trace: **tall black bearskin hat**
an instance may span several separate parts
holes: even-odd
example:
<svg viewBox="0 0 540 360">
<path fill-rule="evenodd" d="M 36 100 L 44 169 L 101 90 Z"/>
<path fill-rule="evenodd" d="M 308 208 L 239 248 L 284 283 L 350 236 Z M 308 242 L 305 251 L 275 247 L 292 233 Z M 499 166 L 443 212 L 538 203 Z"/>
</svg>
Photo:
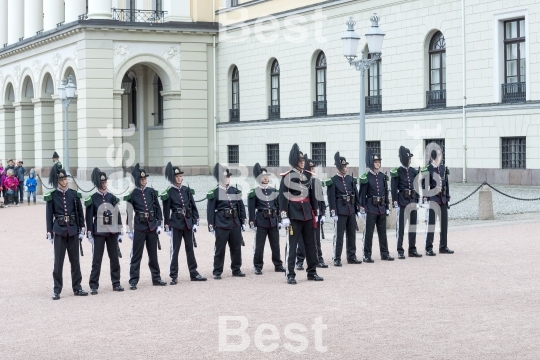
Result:
<svg viewBox="0 0 540 360">
<path fill-rule="evenodd" d="M 259 163 L 256 163 L 253 168 L 253 175 L 256 180 L 261 174 L 268 174 L 268 172 L 266 168 L 262 168 Z"/>
<path fill-rule="evenodd" d="M 399 158 L 402 165 L 406 167 L 408 166 L 409 159 L 413 157 L 413 154 L 411 154 L 409 149 L 404 147 L 405 146 L 400 146 L 399 151 Z"/>
<path fill-rule="evenodd" d="M 92 182 L 97 189 L 102 189 L 102 181 L 107 181 L 108 179 L 106 174 L 99 169 L 100 168 L 95 167 L 93 170 L 91 177 Z"/>
<path fill-rule="evenodd" d="M 347 162 L 345 157 L 341 157 L 339 152 L 336 152 L 334 158 L 336 167 L 340 172 L 343 171 L 343 165 L 348 165 L 349 163 Z"/>
<path fill-rule="evenodd" d="M 140 187 L 141 186 L 140 181 L 141 178 L 146 178 L 149 176 L 147 172 L 143 169 L 140 169 L 140 167 L 139 163 L 137 163 L 132 171 L 132 175 L 134 179 L 136 187 Z"/>
<path fill-rule="evenodd" d="M 227 178 L 231 176 L 231 174 L 228 168 L 226 168 L 222 165 L 220 163 L 216 163 L 213 170 L 213 175 L 216 180 L 220 183 L 223 183 L 225 178 Z"/>
<path fill-rule="evenodd" d="M 50 185 L 55 186 L 57 185 L 59 180 L 67 177 L 66 171 L 62 168 L 62 164 L 58 162 L 59 163 L 55 163 L 50 172 L 48 181 Z"/>
<path fill-rule="evenodd" d="M 59 159 L 59 156 L 57 152 L 55 150 L 52 157 L 52 159 Z"/>
<path fill-rule="evenodd" d="M 303 154 L 300 150 L 298 145 L 295 143 L 292 147 L 290 152 L 289 159 L 289 163 L 292 167 L 296 168 L 301 159 L 305 159 L 305 158 Z"/>
<path fill-rule="evenodd" d="M 166 167 L 165 174 L 166 179 L 172 184 L 176 184 L 176 181 L 175 176 L 180 174 L 180 175 L 185 173 L 177 166 L 172 166 L 172 162 L 169 162 Z"/>
</svg>

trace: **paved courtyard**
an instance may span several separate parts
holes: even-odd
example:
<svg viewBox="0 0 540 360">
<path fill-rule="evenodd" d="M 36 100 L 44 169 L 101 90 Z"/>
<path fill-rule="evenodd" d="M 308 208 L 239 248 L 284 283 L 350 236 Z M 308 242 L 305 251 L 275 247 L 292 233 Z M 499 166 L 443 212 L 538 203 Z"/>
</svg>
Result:
<svg viewBox="0 0 540 360">
<path fill-rule="evenodd" d="M 540 263 L 537 258 L 540 251 L 538 214 L 502 217 L 495 221 L 454 221 L 450 226 L 449 245 L 457 253 L 382 263 L 376 255 L 374 264 L 348 265 L 318 270 L 325 279 L 322 283 L 308 282 L 304 273 L 297 275 L 298 285 L 287 285 L 283 274 L 273 273 L 268 245 L 266 249 L 264 276 L 255 276 L 252 271 L 253 232 L 244 232 L 243 269 L 247 274 L 246 278 L 232 278 L 227 257 L 223 281 L 189 282 L 183 247 L 180 258 L 180 284 L 161 288 L 152 285 L 144 256 L 139 290 L 112 293 L 107 262 L 102 267 L 100 295 L 83 298 L 72 296 L 67 257 L 64 269 L 64 290 L 60 301 L 52 301 L 52 247 L 45 238 L 44 205 L 25 206 L 0 209 L 0 289 L 0 358 L 162 359 L 173 358 L 205 359 L 304 358 L 336 359 L 341 358 L 389 359 L 408 358 L 467 359 L 538 359 L 540 352 L 538 341 L 540 330 Z M 196 254 L 201 274 L 211 278 L 213 239 L 203 227 L 197 237 L 198 243 Z M 244 332 L 244 352 L 220 352 L 220 316 L 222 345 L 242 345 L 241 336 L 224 336 L 244 323 L 248 327 Z M 122 286 L 128 286 L 130 242 L 127 238 L 121 246 Z M 82 262 L 83 288 L 87 291 L 91 257 L 91 245 L 85 240 Z M 163 280 L 168 280 L 168 236 L 161 235 L 163 250 L 159 252 Z M 276 333 L 273 341 L 270 330 L 263 331 L 263 339 L 255 332 L 263 324 L 272 324 Z M 330 262 L 332 245 L 328 240 L 323 243 L 324 257 Z M 390 235 L 391 252 L 396 255 L 394 241 Z M 299 355 L 290 350 L 303 350 Z"/>
</svg>

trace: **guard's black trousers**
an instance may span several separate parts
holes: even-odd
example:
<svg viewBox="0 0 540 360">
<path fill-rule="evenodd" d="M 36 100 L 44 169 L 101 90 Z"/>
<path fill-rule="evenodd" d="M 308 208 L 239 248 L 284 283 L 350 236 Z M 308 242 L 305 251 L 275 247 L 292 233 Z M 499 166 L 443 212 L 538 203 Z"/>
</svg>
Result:
<svg viewBox="0 0 540 360">
<path fill-rule="evenodd" d="M 139 232 L 135 231 L 131 253 L 130 268 L 130 277 L 129 284 L 137 284 L 140 278 L 140 265 L 145 243 L 149 259 L 148 263 L 153 281 L 157 281 L 161 279 L 160 274 L 160 269 L 158 259 L 157 248 L 158 236 L 156 231 L 148 232 Z"/>
<path fill-rule="evenodd" d="M 179 252 L 183 238 L 189 272 L 191 278 L 195 278 L 199 274 L 197 270 L 197 263 L 195 258 L 193 242 L 193 231 L 188 229 L 186 230 L 172 229 L 172 239 L 170 239 L 170 278 L 175 280 L 178 276 L 178 268 L 179 270 L 178 260 Z"/>
<path fill-rule="evenodd" d="M 285 252 L 285 261 L 287 265 L 286 277 L 295 277 L 295 266 L 297 247 L 297 243 L 303 243 L 306 252 L 307 270 L 308 275 L 316 275 L 316 267 L 318 262 L 316 241 L 315 240 L 312 220 L 305 221 L 297 220 L 290 220 L 293 231 L 293 235 L 287 235 L 287 240 Z"/>
<path fill-rule="evenodd" d="M 317 223 L 317 229 L 313 229 L 314 234 L 317 248 L 317 255 L 319 263 L 324 263 L 324 259 L 322 254 L 321 241 L 321 230 L 320 217 Z M 299 241 L 297 244 L 296 260 L 298 265 L 303 264 L 305 258 L 305 249 L 303 241 Z"/>
<path fill-rule="evenodd" d="M 118 240 L 117 242 L 118 235 L 113 234 L 107 237 L 94 236 L 93 255 L 91 272 L 89 282 L 90 288 L 99 289 L 99 281 L 103 256 L 104 254 L 105 247 L 107 247 L 107 251 L 110 261 L 110 270 L 112 286 L 114 287 L 120 285 L 120 265 L 118 255 Z"/>
<path fill-rule="evenodd" d="M 381 256 L 389 255 L 388 245 L 387 241 L 386 224 L 386 214 L 378 215 L 379 214 L 366 213 L 366 219 L 364 229 L 364 239 L 363 254 L 365 258 L 371 258 L 372 254 L 372 241 L 375 227 L 376 225 L 379 242 Z"/>
<path fill-rule="evenodd" d="M 54 287 L 53 291 L 57 294 L 61 293 L 63 286 L 63 267 L 66 251 L 66 249 L 71 266 L 71 274 L 73 291 L 77 291 L 82 289 L 81 285 L 82 279 L 79 257 L 79 244 L 78 235 L 64 237 L 55 234 L 53 243 L 54 261 L 53 275 Z"/>
<path fill-rule="evenodd" d="M 408 212 L 406 206 L 400 206 L 399 209 L 398 225 L 396 229 L 397 239 L 397 253 L 404 254 L 403 242 L 404 238 L 404 234 L 405 226 L 408 220 L 409 224 L 409 228 L 408 235 L 409 243 L 408 252 L 409 254 L 413 252 L 417 251 L 416 246 L 416 230 L 411 231 L 411 227 L 417 225 L 417 215 L 416 204 L 414 210 Z"/>
<path fill-rule="evenodd" d="M 346 235 L 347 260 L 356 260 L 356 221 L 355 214 L 350 215 L 338 215 L 337 228 L 337 235 L 334 240 L 333 249 L 333 260 L 341 260 L 341 257 L 343 246 L 344 235 Z"/>
<path fill-rule="evenodd" d="M 448 209 L 446 204 L 442 204 L 440 207 L 440 240 L 439 249 L 443 249 L 447 247 L 448 218 Z M 429 208 L 429 217 L 428 221 L 429 227 L 431 227 L 433 231 L 429 231 L 430 229 L 426 226 L 425 244 L 425 248 L 427 252 L 433 249 L 434 234 L 434 230 L 436 219 L 435 209 Z"/>
<path fill-rule="evenodd" d="M 223 273 L 226 245 L 229 244 L 231 263 L 231 269 L 233 274 L 237 274 L 241 272 L 242 259 L 241 254 L 241 242 L 242 244 L 241 230 L 241 226 L 233 226 L 232 229 L 215 228 L 215 235 L 216 239 L 215 244 L 214 254 L 213 275 L 220 275 Z"/>
<path fill-rule="evenodd" d="M 258 227 L 256 231 L 254 245 L 254 256 L 253 263 L 255 269 L 262 269 L 264 264 L 263 257 L 264 259 L 264 249 L 267 236 L 268 238 L 272 254 L 272 261 L 275 267 L 281 267 L 283 263 L 280 257 L 279 232 L 278 226 L 272 228 L 268 228 Z"/>
</svg>

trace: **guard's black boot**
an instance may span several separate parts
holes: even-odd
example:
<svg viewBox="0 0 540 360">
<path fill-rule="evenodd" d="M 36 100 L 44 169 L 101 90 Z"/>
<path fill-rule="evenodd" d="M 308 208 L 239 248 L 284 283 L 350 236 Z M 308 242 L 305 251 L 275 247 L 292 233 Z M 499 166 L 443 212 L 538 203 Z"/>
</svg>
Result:
<svg viewBox="0 0 540 360">
<path fill-rule="evenodd" d="M 53 293 L 52 300 L 58 300 L 60 299 L 60 295 L 55 293 Z"/>
<path fill-rule="evenodd" d="M 122 292 L 124 291 L 124 288 L 120 285 L 116 285 L 118 286 L 113 286 L 113 291 Z"/>
<path fill-rule="evenodd" d="M 342 265 L 341 261 L 339 260 L 334 260 L 333 262 L 334 266 L 339 267 L 343 266 Z"/>
<path fill-rule="evenodd" d="M 193 277 L 191 277 L 191 281 L 205 281 L 208 279 L 204 277 L 202 277 L 199 273 L 197 276 Z"/>
<path fill-rule="evenodd" d="M 221 280 L 221 278 L 222 280 L 221 275 L 214 275 L 214 279 L 217 280 Z"/>
<path fill-rule="evenodd" d="M 287 279 L 287 283 L 293 285 L 297 284 L 297 283 L 294 277 L 288 277 Z"/>
<path fill-rule="evenodd" d="M 167 284 L 167 283 L 160 279 L 153 281 L 153 285 L 156 286 L 166 286 Z"/>
<path fill-rule="evenodd" d="M 328 265 L 323 261 L 325 260 L 320 260 L 318 264 L 317 265 L 318 268 L 328 268 Z"/>
<path fill-rule="evenodd" d="M 172 278 L 170 282 L 170 285 L 177 285 L 178 283 L 178 282 L 177 278 Z"/>
<path fill-rule="evenodd" d="M 356 258 L 353 259 L 348 259 L 347 262 L 349 264 L 360 264 L 363 262 L 361 261 Z"/>
<path fill-rule="evenodd" d="M 296 265 L 296 269 L 299 270 L 304 270 L 303 263 L 297 263 Z"/>
<path fill-rule="evenodd" d="M 440 249 L 439 248 L 439 253 L 442 254 L 452 254 L 455 252 L 447 247 L 441 249 Z"/>
<path fill-rule="evenodd" d="M 429 256 L 436 256 L 436 253 L 432 251 L 434 250 L 428 250 L 430 251 L 426 251 L 426 255 Z"/>
<path fill-rule="evenodd" d="M 231 276 L 236 277 L 244 277 L 246 276 L 245 273 L 244 273 L 240 271 L 241 272 L 233 273 L 233 275 Z"/>
<path fill-rule="evenodd" d="M 282 266 L 277 266 L 279 267 L 275 267 L 275 272 L 286 272 L 286 269 Z"/>
<path fill-rule="evenodd" d="M 98 289 L 92 288 L 91 289 L 90 294 L 93 295 L 97 295 L 98 293 Z"/>
<path fill-rule="evenodd" d="M 255 268 L 254 271 L 255 275 L 261 275 L 263 274 L 261 269 L 257 268 Z"/>
<path fill-rule="evenodd" d="M 87 296 L 88 294 L 88 293 L 81 289 L 80 290 L 74 291 L 74 295 L 77 296 Z"/>
<path fill-rule="evenodd" d="M 416 251 L 410 252 L 408 253 L 409 257 L 415 257 L 419 258 L 423 256 L 420 254 L 415 250 Z"/>
<path fill-rule="evenodd" d="M 323 281 L 324 279 L 317 274 L 313 274 L 315 275 L 308 275 L 308 280 L 317 281 Z"/>
<path fill-rule="evenodd" d="M 406 259 L 406 258 L 404 254 L 405 253 L 398 253 L 398 259 Z"/>
<path fill-rule="evenodd" d="M 385 256 L 381 256 L 381 260 L 388 261 L 394 261 L 394 258 L 389 255 L 383 255 Z"/>
<path fill-rule="evenodd" d="M 369 258 L 365 257 L 363 259 L 364 263 L 374 263 L 374 261 L 370 256 Z"/>
<path fill-rule="evenodd" d="M 130 284 L 130 290 L 137 290 L 137 284 Z"/>
</svg>

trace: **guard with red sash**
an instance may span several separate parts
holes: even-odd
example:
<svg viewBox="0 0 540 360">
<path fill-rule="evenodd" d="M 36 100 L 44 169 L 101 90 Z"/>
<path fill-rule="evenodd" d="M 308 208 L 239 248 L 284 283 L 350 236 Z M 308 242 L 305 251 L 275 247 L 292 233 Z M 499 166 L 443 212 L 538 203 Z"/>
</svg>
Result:
<svg viewBox="0 0 540 360">
<path fill-rule="evenodd" d="M 119 199 L 107 191 L 107 175 L 98 168 L 94 168 L 91 177 L 93 183 L 97 190 L 94 194 L 85 199 L 87 234 L 88 240 L 92 245 L 93 254 L 91 271 L 89 283 L 90 287 L 90 292 L 93 296 L 98 294 L 99 282 L 101 268 L 105 247 L 106 247 L 110 262 L 110 272 L 113 291 L 124 291 L 124 289 L 120 284 L 120 268 L 118 247 L 118 243 L 122 241 L 122 223 L 120 214 L 117 206 L 120 201 Z"/>
<path fill-rule="evenodd" d="M 287 284 L 296 284 L 295 275 L 295 266 L 297 243 L 303 240 L 306 253 L 307 269 L 307 276 L 308 280 L 319 281 L 323 281 L 322 277 L 318 276 L 316 270 L 318 262 L 317 259 L 317 248 L 314 235 L 314 230 L 317 226 L 317 217 L 319 214 L 317 198 L 312 179 L 312 173 L 308 171 L 304 170 L 305 164 L 305 159 L 296 142 L 290 151 L 289 160 L 292 169 L 282 174 L 279 195 L 279 203 L 281 222 L 282 226 L 286 229 L 287 238 L 285 254 Z"/>
</svg>

